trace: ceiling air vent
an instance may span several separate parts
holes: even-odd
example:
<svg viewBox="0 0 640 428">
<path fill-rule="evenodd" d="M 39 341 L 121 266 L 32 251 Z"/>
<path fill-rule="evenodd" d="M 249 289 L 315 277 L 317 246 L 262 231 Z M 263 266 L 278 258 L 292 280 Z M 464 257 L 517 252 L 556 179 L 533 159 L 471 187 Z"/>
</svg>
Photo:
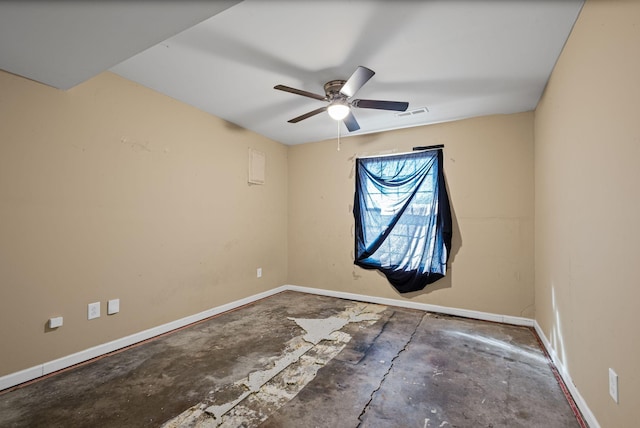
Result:
<svg viewBox="0 0 640 428">
<path fill-rule="evenodd" d="M 397 117 L 407 117 L 415 115 L 417 115 L 429 112 L 428 108 L 426 107 L 422 107 L 417 109 L 416 109 L 399 113 L 396 114 Z"/>
</svg>

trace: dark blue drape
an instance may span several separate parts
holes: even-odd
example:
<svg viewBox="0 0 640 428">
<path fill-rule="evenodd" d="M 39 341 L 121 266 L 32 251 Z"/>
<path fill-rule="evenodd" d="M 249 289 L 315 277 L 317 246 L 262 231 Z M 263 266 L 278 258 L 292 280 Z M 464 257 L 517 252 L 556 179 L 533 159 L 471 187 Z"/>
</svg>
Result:
<svg viewBox="0 0 640 428">
<path fill-rule="evenodd" d="M 401 293 L 420 290 L 429 284 L 445 276 L 447 261 L 451 246 L 452 226 L 449 202 L 443 172 L 442 150 L 433 150 L 401 155 L 356 159 L 356 187 L 354 208 L 355 226 L 355 264 L 368 269 L 377 269 L 385 274 L 390 283 Z"/>
</svg>

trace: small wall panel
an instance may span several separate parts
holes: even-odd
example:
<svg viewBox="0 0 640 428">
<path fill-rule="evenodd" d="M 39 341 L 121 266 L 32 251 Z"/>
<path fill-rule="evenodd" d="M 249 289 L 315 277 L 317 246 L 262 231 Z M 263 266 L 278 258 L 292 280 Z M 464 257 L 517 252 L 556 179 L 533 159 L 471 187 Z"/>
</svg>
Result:
<svg viewBox="0 0 640 428">
<path fill-rule="evenodd" d="M 265 184 L 265 171 L 266 157 L 265 153 L 253 149 L 249 149 L 249 159 L 248 178 L 248 182 L 252 184 Z"/>
</svg>

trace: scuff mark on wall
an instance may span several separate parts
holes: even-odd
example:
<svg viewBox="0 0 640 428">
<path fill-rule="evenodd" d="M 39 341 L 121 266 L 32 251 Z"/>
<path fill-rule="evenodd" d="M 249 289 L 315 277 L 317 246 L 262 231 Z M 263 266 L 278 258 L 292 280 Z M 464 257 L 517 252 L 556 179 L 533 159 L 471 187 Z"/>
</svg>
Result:
<svg viewBox="0 0 640 428">
<path fill-rule="evenodd" d="M 122 141 L 120 142 L 129 146 L 135 151 L 145 151 L 150 152 L 153 150 L 149 147 L 150 145 L 149 141 L 146 141 L 142 142 L 136 141 L 128 137 L 122 137 L 120 141 Z M 166 148 L 164 152 L 168 151 Z"/>
</svg>

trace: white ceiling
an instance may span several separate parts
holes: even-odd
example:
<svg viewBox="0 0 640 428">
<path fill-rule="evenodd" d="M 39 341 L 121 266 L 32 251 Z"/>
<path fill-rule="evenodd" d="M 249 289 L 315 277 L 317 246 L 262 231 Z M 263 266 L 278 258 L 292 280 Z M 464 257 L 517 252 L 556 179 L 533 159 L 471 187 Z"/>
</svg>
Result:
<svg viewBox="0 0 640 428">
<path fill-rule="evenodd" d="M 277 83 L 324 95 L 323 84 L 332 79 L 347 79 L 360 64 L 372 69 L 377 73 L 353 98 L 408 101 L 410 111 L 426 107 L 429 111 L 400 118 L 393 112 L 363 109 L 353 109 L 361 129 L 352 135 L 428 124 L 490 114 L 533 111 L 582 6 L 584 0 L 402 1 L 251 0 L 237 1 L 26 1 L 0 2 L 0 68 L 65 90 L 107 69 L 122 76 L 277 141 L 292 145 L 336 137 L 338 126 L 325 112 L 292 125 L 287 120 L 322 106 L 324 102 L 272 89 Z M 341 135 L 349 133 L 341 124 Z"/>
</svg>

